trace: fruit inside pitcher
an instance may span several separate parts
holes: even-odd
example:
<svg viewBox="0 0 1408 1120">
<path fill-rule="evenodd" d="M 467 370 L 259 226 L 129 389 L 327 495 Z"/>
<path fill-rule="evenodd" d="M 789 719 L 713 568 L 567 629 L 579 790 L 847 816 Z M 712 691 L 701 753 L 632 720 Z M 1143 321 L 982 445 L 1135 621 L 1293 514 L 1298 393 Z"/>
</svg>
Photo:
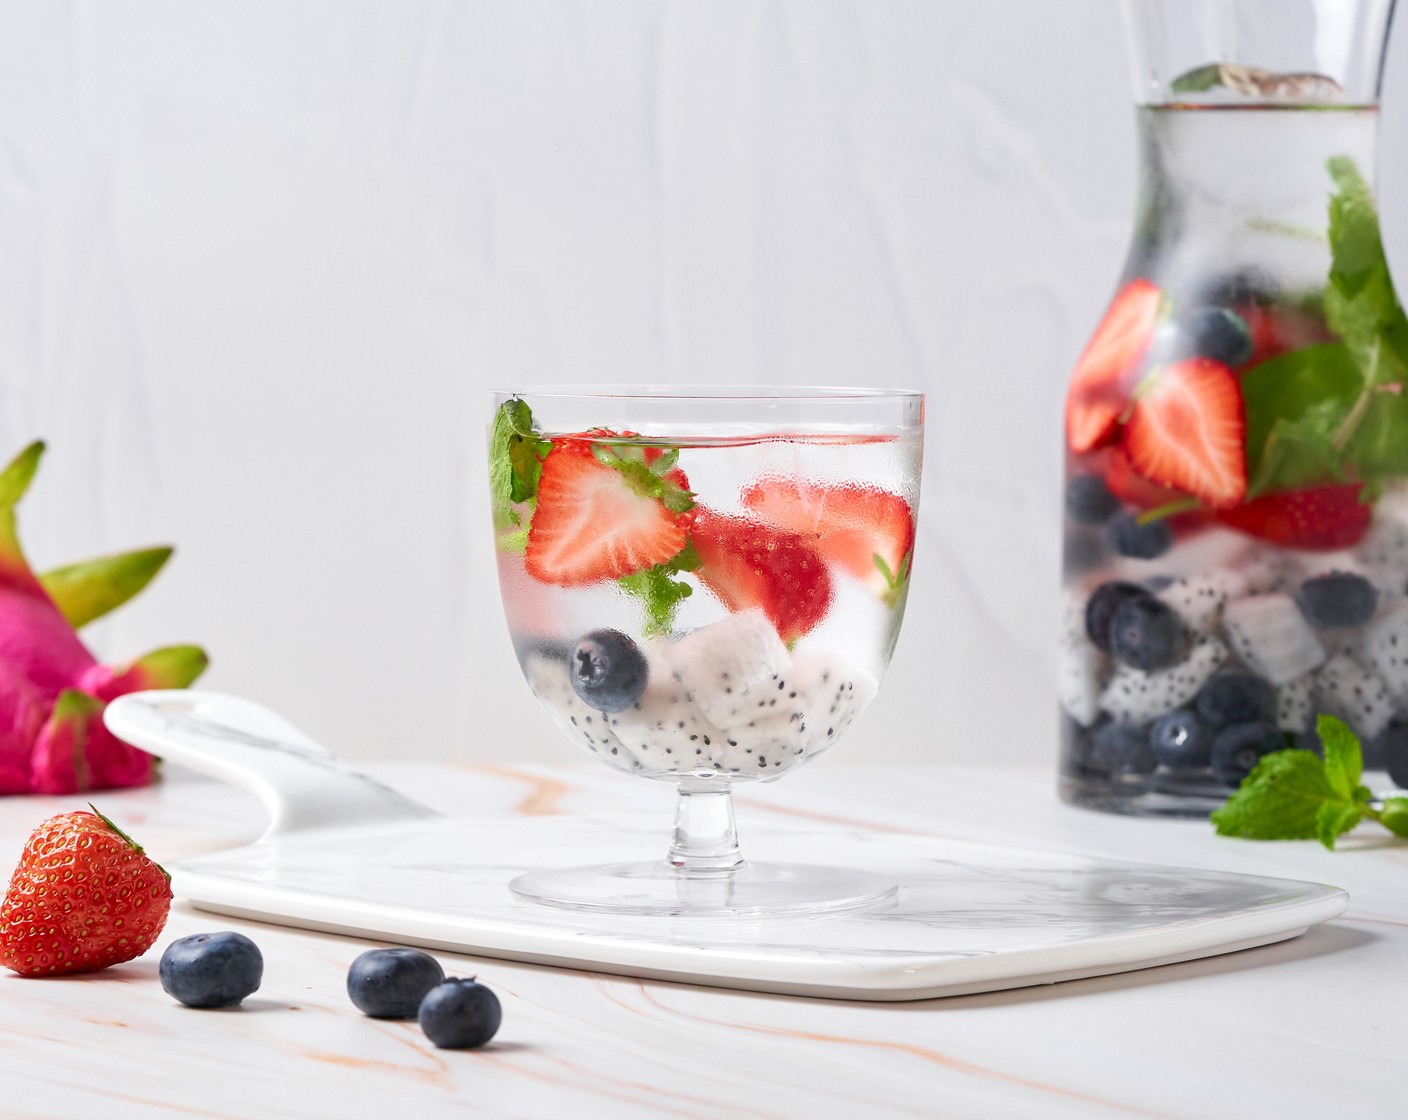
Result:
<svg viewBox="0 0 1408 1120">
<path fill-rule="evenodd" d="M 1322 711 L 1344 718 L 1364 744 L 1369 784 L 1408 786 L 1408 330 L 1387 266 L 1371 186 L 1377 112 L 1373 106 L 1234 104 L 1153 105 L 1140 110 L 1145 176 L 1135 241 L 1120 287 L 1072 374 L 1066 408 L 1065 567 L 1059 658 L 1064 796 L 1079 803 L 1137 812 L 1199 813 L 1219 804 L 1264 754 L 1290 746 L 1318 751 L 1313 719 Z"/>
</svg>

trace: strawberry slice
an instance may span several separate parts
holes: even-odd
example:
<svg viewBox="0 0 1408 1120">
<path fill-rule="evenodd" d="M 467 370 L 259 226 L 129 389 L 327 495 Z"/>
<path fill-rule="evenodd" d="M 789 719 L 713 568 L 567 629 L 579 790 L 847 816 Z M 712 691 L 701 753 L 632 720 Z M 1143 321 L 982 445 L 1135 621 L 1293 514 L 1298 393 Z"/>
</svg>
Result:
<svg viewBox="0 0 1408 1120">
<path fill-rule="evenodd" d="M 1068 443 L 1074 453 L 1083 454 L 1112 441 L 1120 417 L 1128 405 L 1128 380 L 1142 359 L 1153 337 L 1163 296 L 1159 288 L 1148 279 L 1135 279 L 1124 286 L 1115 297 L 1079 360 L 1070 382 L 1066 406 L 1066 424 Z"/>
<path fill-rule="evenodd" d="M 1213 508 L 1229 508 L 1243 501 L 1247 486 L 1244 446 L 1244 407 L 1238 383 L 1225 364 L 1197 356 L 1157 370 L 1140 384 L 1125 429 L 1124 448 L 1135 470 L 1150 481 L 1187 492 Z"/>
<path fill-rule="evenodd" d="M 1373 505 L 1360 501 L 1361 483 L 1351 483 L 1270 494 L 1253 500 L 1238 508 L 1222 511 L 1218 516 L 1223 523 L 1263 540 L 1285 547 L 1309 550 L 1336 550 L 1351 547 L 1365 535 L 1372 521 Z"/>
<path fill-rule="evenodd" d="M 700 507 L 690 536 L 701 563 L 694 574 L 731 612 L 761 607 L 785 642 L 793 642 L 813 629 L 824 618 L 832 599 L 832 588 L 828 570 L 814 546 L 816 538 L 778 530 L 753 519 L 722 515 Z"/>
<path fill-rule="evenodd" d="M 684 547 L 695 512 L 686 477 L 677 469 L 660 467 L 673 463 L 673 453 L 609 442 L 617 433 L 601 430 L 556 439 L 543 461 L 537 489 L 537 502 L 528 533 L 524 567 L 529 575 L 540 582 L 563 586 L 579 586 L 626 576 L 669 560 Z"/>
<path fill-rule="evenodd" d="M 789 532 L 816 537 L 818 549 L 824 557 L 882 595 L 898 587 L 907 572 L 915 535 L 913 511 L 902 496 L 873 486 L 814 483 L 793 478 L 767 477 L 748 485 L 740 495 L 743 506 L 770 524 Z"/>
<path fill-rule="evenodd" d="M 1136 472 L 1123 447 L 1115 446 L 1108 449 L 1104 473 L 1105 483 L 1110 492 L 1122 501 L 1143 510 L 1154 509 L 1190 496 L 1184 493 L 1152 482 Z"/>
</svg>

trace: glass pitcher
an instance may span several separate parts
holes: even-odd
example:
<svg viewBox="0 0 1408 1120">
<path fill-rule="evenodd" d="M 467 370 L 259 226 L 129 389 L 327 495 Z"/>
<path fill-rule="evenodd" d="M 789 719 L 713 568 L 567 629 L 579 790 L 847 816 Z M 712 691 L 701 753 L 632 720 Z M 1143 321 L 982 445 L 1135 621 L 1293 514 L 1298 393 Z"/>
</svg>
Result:
<svg viewBox="0 0 1408 1120">
<path fill-rule="evenodd" d="M 1080 805 L 1142 815 L 1202 815 L 1219 805 L 1264 754 L 1291 746 L 1318 750 L 1313 718 L 1324 711 L 1345 718 L 1364 743 L 1368 784 L 1408 786 L 1408 327 L 1387 268 L 1374 198 L 1379 84 L 1393 0 L 1125 0 L 1135 70 L 1141 179 L 1132 245 L 1116 293 L 1071 376 L 1065 412 L 1066 534 L 1059 650 L 1063 797 Z"/>
</svg>

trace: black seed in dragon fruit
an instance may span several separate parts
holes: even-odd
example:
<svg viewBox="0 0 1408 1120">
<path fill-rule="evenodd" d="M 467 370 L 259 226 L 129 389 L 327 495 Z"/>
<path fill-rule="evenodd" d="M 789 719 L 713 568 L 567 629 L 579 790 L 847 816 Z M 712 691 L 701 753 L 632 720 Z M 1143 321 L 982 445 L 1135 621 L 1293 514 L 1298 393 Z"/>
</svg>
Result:
<svg viewBox="0 0 1408 1120">
<path fill-rule="evenodd" d="M 1394 714 L 1394 705 L 1386 685 L 1376 672 L 1342 651 L 1332 658 L 1317 672 L 1315 680 L 1317 698 L 1325 710 L 1343 719 L 1362 739 L 1372 739 L 1387 727 Z"/>
<path fill-rule="evenodd" d="M 523 670 L 529 687 L 558 725 L 572 740 L 610 765 L 623 771 L 639 773 L 643 768 L 636 755 L 613 734 L 608 725 L 606 716 L 589 708 L 578 696 L 572 686 L 570 666 L 565 656 L 556 656 L 550 653 L 530 652 L 523 657 Z"/>
<path fill-rule="evenodd" d="M 769 690 L 776 677 L 790 667 L 792 659 L 775 626 L 759 608 L 727 615 L 723 619 L 694 631 L 670 645 L 666 661 L 675 681 L 683 687 L 702 717 L 724 730 L 749 717 L 758 695 Z"/>
<path fill-rule="evenodd" d="M 1227 603 L 1223 613 L 1224 629 L 1233 650 L 1247 666 L 1277 685 L 1289 682 L 1317 668 L 1327 660 L 1328 652 L 1289 594 L 1279 592 L 1246 597 Z"/>
<path fill-rule="evenodd" d="M 1117 670 L 1100 697 L 1100 708 L 1118 722 L 1128 724 L 1147 724 L 1161 716 L 1185 705 L 1193 699 L 1216 670 L 1227 659 L 1227 649 L 1217 638 L 1205 636 L 1196 641 L 1187 656 L 1181 661 L 1164 669 L 1148 672 L 1124 666 Z"/>
<path fill-rule="evenodd" d="M 716 769 L 713 754 L 722 732 L 703 716 L 687 690 L 667 672 L 654 677 L 636 704 L 608 717 L 609 729 L 621 743 L 633 753 L 643 771 L 650 774 Z"/>
<path fill-rule="evenodd" d="M 777 676 L 767 693 L 758 695 L 749 718 L 729 727 L 714 759 L 726 772 L 773 778 L 828 748 L 874 697 L 878 684 L 870 674 L 835 654 L 799 653 L 787 671 Z"/>
</svg>

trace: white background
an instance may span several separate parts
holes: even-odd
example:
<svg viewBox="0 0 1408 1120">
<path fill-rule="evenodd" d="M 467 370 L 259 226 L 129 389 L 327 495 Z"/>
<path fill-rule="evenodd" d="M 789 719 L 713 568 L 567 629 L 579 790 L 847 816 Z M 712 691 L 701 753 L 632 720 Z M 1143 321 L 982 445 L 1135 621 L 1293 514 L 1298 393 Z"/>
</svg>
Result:
<svg viewBox="0 0 1408 1120">
<path fill-rule="evenodd" d="M 1058 562 L 1060 409 L 1065 376 L 1114 285 L 1130 226 L 1135 164 L 1124 33 L 1115 0 L 559 2 L 0 2 L 0 455 L 42 435 L 51 449 L 21 518 L 37 567 L 146 543 L 175 541 L 179 554 L 151 591 L 89 635 L 101 656 L 120 661 L 161 643 L 201 641 L 215 659 L 203 685 L 265 701 L 347 756 L 540 762 L 570 757 L 519 678 L 502 625 L 488 537 L 482 461 L 487 388 L 552 381 L 705 380 L 917 386 L 929 394 L 925 490 L 910 615 L 882 696 L 832 759 L 1050 761 L 1056 752 L 1051 647 Z M 1408 33 L 1390 50 L 1380 183 L 1391 257 L 1408 277 Z"/>
</svg>

